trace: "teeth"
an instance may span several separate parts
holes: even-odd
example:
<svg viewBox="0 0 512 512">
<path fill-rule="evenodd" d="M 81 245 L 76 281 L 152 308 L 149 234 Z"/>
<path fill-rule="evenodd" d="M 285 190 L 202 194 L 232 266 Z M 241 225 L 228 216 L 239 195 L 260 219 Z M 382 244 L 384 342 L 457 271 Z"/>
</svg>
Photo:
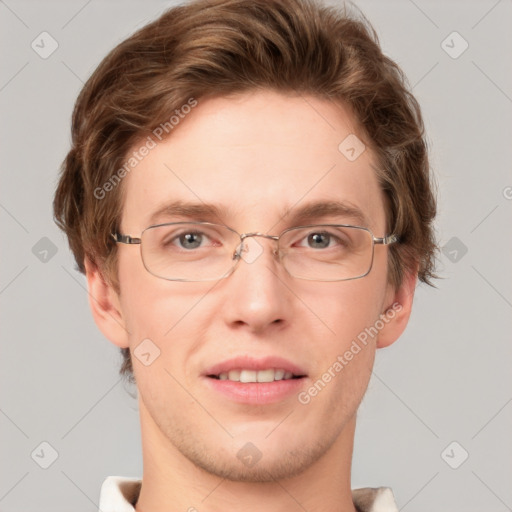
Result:
<svg viewBox="0 0 512 512">
<path fill-rule="evenodd" d="M 256 376 L 258 382 L 273 382 L 275 378 L 275 370 L 271 369 L 266 370 L 258 371 Z"/>
<path fill-rule="evenodd" d="M 281 369 L 277 369 L 275 370 L 274 379 L 277 380 L 281 380 L 284 378 L 285 372 L 285 371 Z"/>
<path fill-rule="evenodd" d="M 227 380 L 244 383 L 269 382 L 292 379 L 293 375 L 292 372 L 286 371 L 283 369 L 271 369 L 260 370 L 260 371 L 242 369 L 232 370 L 228 372 L 224 372 L 218 375 L 219 380 Z"/>
<path fill-rule="evenodd" d="M 239 370 L 231 370 L 228 374 L 228 376 L 229 380 L 234 381 L 240 381 L 240 377 L 241 371 Z"/>
<path fill-rule="evenodd" d="M 253 382 L 257 382 L 257 374 L 260 372 L 248 370 L 242 370 L 240 373 L 239 381 L 243 383 Z"/>
</svg>

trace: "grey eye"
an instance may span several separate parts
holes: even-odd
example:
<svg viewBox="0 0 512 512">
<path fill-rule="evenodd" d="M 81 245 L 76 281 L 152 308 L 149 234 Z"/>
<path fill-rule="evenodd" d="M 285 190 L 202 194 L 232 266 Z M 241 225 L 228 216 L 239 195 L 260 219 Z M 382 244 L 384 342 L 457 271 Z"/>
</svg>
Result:
<svg viewBox="0 0 512 512">
<path fill-rule="evenodd" d="M 193 249 L 198 248 L 201 244 L 203 240 L 203 235 L 200 233 L 195 233 L 191 232 L 180 235 L 178 239 L 181 246 L 186 249 Z"/>
<path fill-rule="evenodd" d="M 331 235 L 327 233 L 313 233 L 308 236 L 308 245 L 313 248 L 325 248 L 329 246 L 331 239 Z"/>
</svg>

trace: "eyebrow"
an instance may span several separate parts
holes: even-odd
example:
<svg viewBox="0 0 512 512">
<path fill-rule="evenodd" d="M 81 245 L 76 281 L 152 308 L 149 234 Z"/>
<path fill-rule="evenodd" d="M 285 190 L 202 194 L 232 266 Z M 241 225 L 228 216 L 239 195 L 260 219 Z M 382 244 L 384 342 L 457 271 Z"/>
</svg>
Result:
<svg viewBox="0 0 512 512">
<path fill-rule="evenodd" d="M 287 223 L 294 225 L 298 225 L 327 218 L 327 217 L 340 219 L 354 221 L 359 225 L 364 227 L 368 227 L 368 219 L 361 209 L 352 203 L 345 201 L 329 201 L 321 201 L 311 202 L 299 207 L 291 207 L 285 210 L 281 220 L 287 219 Z M 175 201 L 164 205 L 159 208 L 152 213 L 149 218 L 149 225 L 153 225 L 166 218 L 177 217 L 205 221 L 215 221 L 223 223 L 223 218 L 228 217 L 228 213 L 224 207 L 210 203 L 198 203 L 179 201 Z"/>
<path fill-rule="evenodd" d="M 210 203 L 195 203 L 179 201 L 174 201 L 159 208 L 152 213 L 149 218 L 149 223 L 153 224 L 159 221 L 163 217 L 181 217 L 192 218 L 196 220 L 211 220 L 213 219 L 222 220 L 222 215 L 223 211 L 221 207 L 215 205 Z"/>
<path fill-rule="evenodd" d="M 302 224 L 327 217 L 336 217 L 354 221 L 359 225 L 364 227 L 368 226 L 368 219 L 362 210 L 352 203 L 344 201 L 319 201 L 308 203 L 301 207 L 296 209 L 295 208 L 289 209 L 283 218 L 291 214 L 291 221 Z"/>
</svg>

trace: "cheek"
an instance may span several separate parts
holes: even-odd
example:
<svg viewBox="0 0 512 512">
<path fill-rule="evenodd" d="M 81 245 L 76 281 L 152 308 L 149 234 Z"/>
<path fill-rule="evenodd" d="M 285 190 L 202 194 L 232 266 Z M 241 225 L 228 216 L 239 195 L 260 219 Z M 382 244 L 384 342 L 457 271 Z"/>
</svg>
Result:
<svg viewBox="0 0 512 512">
<path fill-rule="evenodd" d="M 127 255 L 126 252 L 119 256 L 119 278 L 121 283 L 121 304 L 124 320 L 133 342 L 147 337 L 162 340 L 168 338 L 181 319 L 193 312 L 195 304 L 200 296 L 201 291 L 196 283 L 181 283 L 169 281 L 155 277 L 147 271 L 143 265 L 140 253 Z M 203 290 L 205 286 L 201 283 Z"/>
<path fill-rule="evenodd" d="M 360 279 L 349 281 L 325 283 L 318 283 L 314 288 L 308 283 L 309 288 L 297 289 L 296 293 L 305 302 L 317 321 L 318 332 L 324 333 L 317 342 L 320 342 L 325 349 L 321 352 L 332 352 L 332 349 L 340 350 L 363 330 L 375 323 L 381 312 L 381 305 L 385 288 L 383 279 L 374 279 L 379 275 L 375 273 Z"/>
<path fill-rule="evenodd" d="M 161 301 L 155 301 L 155 287 L 153 281 L 157 279 L 147 272 L 144 267 L 139 252 L 134 250 L 134 254 L 128 254 L 128 251 L 123 251 L 120 255 L 118 260 L 119 268 L 119 278 L 121 285 L 121 303 L 124 321 L 133 343 L 142 338 L 155 336 L 160 330 L 155 322 L 158 321 L 158 305 Z"/>
<path fill-rule="evenodd" d="M 314 294 L 309 293 L 308 302 L 318 318 L 315 340 L 315 350 L 310 354 L 315 362 L 312 383 L 318 392 L 328 387 L 331 391 L 324 394 L 323 402 L 342 399 L 338 403 L 344 406 L 357 402 L 364 392 L 371 374 L 375 354 L 376 340 L 372 328 L 380 315 L 380 291 L 383 287 L 368 275 L 364 279 L 334 283 L 325 283 L 318 287 Z M 311 390 L 314 395 L 316 390 Z"/>
<path fill-rule="evenodd" d="M 349 285 L 345 290 L 336 294 L 324 294 L 324 301 L 321 314 L 332 331 L 328 336 L 316 338 L 317 347 L 313 355 L 315 371 L 311 376 L 310 385 L 298 398 L 300 404 L 304 404 L 309 411 L 316 411 L 315 415 L 323 425 L 331 425 L 334 430 L 341 427 L 341 419 L 353 417 L 366 391 L 372 371 L 376 348 L 376 339 L 371 337 L 366 330 L 372 326 L 378 316 L 378 308 L 372 294 L 364 293 L 360 287 Z M 340 420 L 333 422 L 333 417 Z"/>
<path fill-rule="evenodd" d="M 209 302 L 206 298 L 212 285 L 211 283 L 182 283 L 164 280 L 151 275 L 144 267 L 138 254 L 132 254 L 119 259 L 119 274 L 121 285 L 121 306 L 125 325 L 129 333 L 134 372 L 142 394 L 149 393 L 153 398 L 161 391 L 177 385 L 171 378 L 170 373 L 184 383 L 188 382 L 187 365 L 190 358 L 204 342 L 208 327 L 211 323 L 211 311 L 204 306 Z"/>
</svg>

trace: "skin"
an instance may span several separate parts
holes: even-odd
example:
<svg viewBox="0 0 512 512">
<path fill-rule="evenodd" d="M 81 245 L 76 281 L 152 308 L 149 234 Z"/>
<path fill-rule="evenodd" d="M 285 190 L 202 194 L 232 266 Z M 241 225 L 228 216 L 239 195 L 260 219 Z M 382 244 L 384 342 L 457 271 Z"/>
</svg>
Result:
<svg viewBox="0 0 512 512">
<path fill-rule="evenodd" d="M 105 336 L 115 345 L 133 350 L 147 337 L 161 350 L 160 356 L 147 367 L 132 355 L 139 396 L 144 466 L 142 487 L 136 509 L 140 512 L 168 512 L 195 508 L 200 511 L 355 511 L 350 492 L 350 473 L 356 414 L 371 375 L 376 348 L 388 346 L 401 335 L 409 319 L 417 275 L 407 275 L 398 290 L 387 284 L 388 247 L 376 245 L 372 270 L 365 278 L 340 282 L 315 282 L 296 279 L 288 275 L 272 255 L 273 241 L 259 238 L 263 253 L 251 264 L 241 261 L 234 274 L 218 282 L 184 283 L 162 280 L 148 273 L 143 266 L 138 246 L 118 244 L 120 292 L 118 296 L 94 265 L 87 261 L 87 276 L 94 319 Z M 120 232 L 139 237 L 155 208 L 171 200 L 214 203 L 224 208 L 219 221 L 242 233 L 258 231 L 276 235 L 290 226 L 291 211 L 309 201 L 346 200 L 362 209 L 375 236 L 386 236 L 384 200 L 374 173 L 371 151 L 367 149 L 352 163 L 337 148 L 347 135 L 358 132 L 355 120 L 347 108 L 312 97 L 292 97 L 268 91 L 204 100 L 124 179 L 125 199 Z M 397 301 L 403 307 L 307 406 L 299 403 L 296 394 L 278 404 L 258 405 L 238 404 L 206 387 L 201 375 L 208 366 L 237 355 L 278 356 L 289 359 L 307 371 L 303 389 L 309 388 L 350 346 L 359 333 L 371 325 Z M 236 454 L 249 441 L 263 454 L 259 462 L 250 468 L 241 463 Z"/>
</svg>

